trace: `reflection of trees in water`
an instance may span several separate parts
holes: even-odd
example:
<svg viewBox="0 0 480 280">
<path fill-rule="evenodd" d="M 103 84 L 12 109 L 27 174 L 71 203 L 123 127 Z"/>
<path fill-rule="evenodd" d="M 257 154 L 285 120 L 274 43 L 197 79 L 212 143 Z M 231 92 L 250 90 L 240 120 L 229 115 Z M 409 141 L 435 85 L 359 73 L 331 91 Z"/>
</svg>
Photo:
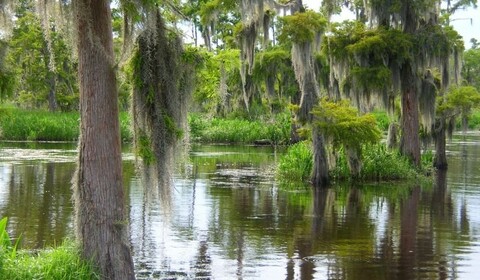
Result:
<svg viewBox="0 0 480 280">
<path fill-rule="evenodd" d="M 9 227 L 14 237 L 22 236 L 22 243 L 23 247 L 32 248 L 41 248 L 61 243 L 64 237 L 71 231 L 72 221 L 72 208 L 70 183 L 74 169 L 74 165 L 69 163 L 43 163 L 38 162 L 27 164 L 11 164 L 11 170 L 10 177 L 7 181 L 9 190 L 5 205 L 0 206 L 0 216 L 4 216 L 9 218 Z"/>
<path fill-rule="evenodd" d="M 244 257 L 242 248 L 254 248 L 258 254 L 269 254 L 263 250 L 271 246 L 287 246 L 289 259 L 285 264 L 286 279 L 294 279 L 299 276 L 303 279 L 313 279 L 319 269 L 325 269 L 331 278 L 342 278 L 357 275 L 362 278 L 383 279 L 409 279 L 421 277 L 450 278 L 454 275 L 456 257 L 454 249 L 447 245 L 461 238 L 460 234 L 456 235 L 458 220 L 466 218 L 455 217 L 452 198 L 446 187 L 444 176 L 438 175 L 438 183 L 432 188 L 395 186 L 381 187 L 382 186 L 319 190 L 304 201 L 292 199 L 293 194 L 279 194 L 275 205 L 267 194 L 251 188 L 213 188 L 211 195 L 216 198 L 218 208 L 210 226 L 211 237 L 214 242 L 221 245 L 236 258 Z M 245 266 L 245 259 L 238 259 L 239 269 Z M 251 241 L 257 239 L 262 240 L 261 244 Z M 395 193 L 396 188 L 404 188 Z M 234 246 L 243 243 L 243 247 Z"/>
</svg>

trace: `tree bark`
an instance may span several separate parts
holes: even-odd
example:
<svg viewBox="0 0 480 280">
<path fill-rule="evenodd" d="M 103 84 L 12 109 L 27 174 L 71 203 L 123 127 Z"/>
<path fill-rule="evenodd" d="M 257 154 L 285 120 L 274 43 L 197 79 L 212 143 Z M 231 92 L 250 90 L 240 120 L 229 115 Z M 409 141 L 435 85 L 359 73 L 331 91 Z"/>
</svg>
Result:
<svg viewBox="0 0 480 280">
<path fill-rule="evenodd" d="M 346 146 L 345 148 L 347 156 L 348 162 L 348 166 L 350 171 L 350 175 L 352 179 L 356 179 L 359 178 L 362 166 L 362 163 L 360 157 L 360 148 L 354 147 L 350 147 Z"/>
<path fill-rule="evenodd" d="M 81 127 L 81 133 L 79 143 L 79 158 L 74 187 L 76 236 L 82 249 L 83 257 L 94 262 L 98 266 L 102 279 L 135 279 L 133 263 L 128 242 L 128 219 L 125 211 L 124 198 L 124 192 L 122 184 L 122 167 L 120 133 L 118 114 L 118 96 L 114 66 L 110 2 L 106 0 L 77 0 L 73 2 L 76 28 L 79 68 Z"/>
<path fill-rule="evenodd" d="M 411 63 L 407 62 L 403 66 L 401 70 L 401 80 L 402 94 L 401 98 L 402 106 L 402 113 L 401 122 L 402 132 L 400 144 L 400 149 L 401 153 L 409 158 L 415 166 L 420 167 L 420 151 L 419 128 L 419 114 L 418 103 L 415 74 L 412 69 Z"/>
<path fill-rule="evenodd" d="M 446 118 L 442 117 L 438 120 L 438 126 L 435 130 L 435 154 L 433 162 L 434 167 L 437 169 L 441 170 L 445 170 L 449 167 L 448 166 L 446 155 L 446 128 L 445 119 Z"/>
<path fill-rule="evenodd" d="M 312 175 L 311 180 L 314 187 L 325 187 L 329 185 L 328 167 L 328 163 L 325 145 L 325 141 L 323 135 L 315 125 L 312 128 L 312 133 L 313 155 L 313 164 Z"/>
<path fill-rule="evenodd" d="M 398 147 L 398 124 L 393 122 L 389 124 L 389 125 L 387 137 L 387 148 L 391 150 L 397 147 Z"/>
</svg>

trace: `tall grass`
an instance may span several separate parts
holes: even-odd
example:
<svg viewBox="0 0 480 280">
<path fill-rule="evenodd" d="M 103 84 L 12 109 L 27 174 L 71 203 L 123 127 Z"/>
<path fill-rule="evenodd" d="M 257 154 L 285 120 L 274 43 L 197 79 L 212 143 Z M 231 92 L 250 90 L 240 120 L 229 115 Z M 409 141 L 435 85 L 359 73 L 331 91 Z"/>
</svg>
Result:
<svg viewBox="0 0 480 280">
<path fill-rule="evenodd" d="M 307 141 L 303 141 L 293 145 L 288 148 L 287 153 L 282 156 L 277 167 L 276 174 L 281 186 L 287 189 L 303 189 L 308 186 L 313 164 L 312 157 L 313 155 L 311 149 L 311 142 Z"/>
<path fill-rule="evenodd" d="M 382 144 L 364 146 L 362 150 L 362 169 L 360 175 L 357 179 L 363 182 L 399 180 L 406 180 L 420 177 L 425 170 L 418 170 L 410 163 L 408 159 L 400 155 L 398 151 L 390 151 Z M 310 175 L 313 167 L 311 144 L 308 142 L 300 142 L 288 148 L 287 152 L 281 158 L 277 168 L 277 177 L 281 186 L 287 189 L 303 189 L 308 187 Z M 349 181 L 351 178 L 345 154 L 343 150 L 339 150 L 336 165 L 330 172 L 331 179 L 336 182 Z M 422 157 L 422 164 L 426 167 L 432 166 L 432 161 L 433 157 L 431 152 L 426 152 Z"/>
<path fill-rule="evenodd" d="M 363 165 L 361 170 L 360 179 L 368 181 L 382 181 L 406 179 L 414 178 L 418 176 L 416 169 L 412 165 L 407 158 L 403 156 L 397 151 L 389 151 L 383 144 L 378 144 L 374 145 L 368 145 L 363 147 L 362 152 L 362 161 Z M 348 180 L 350 176 L 347 164 L 347 160 L 344 153 L 341 151 L 336 168 L 331 171 L 333 178 L 339 180 Z"/>
<path fill-rule="evenodd" d="M 290 117 L 285 114 L 277 115 L 275 120 L 269 121 L 234 119 L 226 119 L 214 118 L 209 120 L 200 115 L 192 114 L 189 117 L 190 134 L 193 141 L 215 143 L 239 143 L 252 144 L 260 140 L 273 144 L 283 144 L 289 142 L 290 132 Z"/>
<path fill-rule="evenodd" d="M 24 251 L 17 251 L 16 245 L 12 245 L 6 227 L 7 219 L 3 218 L 0 222 L 0 280 L 9 280 L 58 279 L 100 279 L 99 274 L 96 273 L 94 267 L 89 263 L 82 260 L 79 252 L 72 242 L 67 242 L 63 245 L 53 249 L 45 249 L 35 253 Z"/>
<path fill-rule="evenodd" d="M 77 141 L 79 136 L 79 122 L 80 118 L 78 112 L 61 112 L 31 111 L 14 108 L 0 108 L 0 139 L 4 140 L 27 141 Z M 120 120 L 122 139 L 125 141 L 130 141 L 131 137 L 128 113 L 121 113 Z"/>
</svg>

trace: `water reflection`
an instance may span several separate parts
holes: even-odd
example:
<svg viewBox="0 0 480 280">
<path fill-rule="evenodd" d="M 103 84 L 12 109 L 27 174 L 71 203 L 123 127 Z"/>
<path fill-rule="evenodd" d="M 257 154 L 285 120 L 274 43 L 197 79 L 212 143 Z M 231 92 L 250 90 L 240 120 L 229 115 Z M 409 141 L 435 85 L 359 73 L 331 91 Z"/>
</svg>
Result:
<svg viewBox="0 0 480 280">
<path fill-rule="evenodd" d="M 152 192 L 135 173 L 133 161 L 127 160 L 124 164 L 124 176 L 128 197 L 132 245 L 138 279 L 399 279 L 469 279 L 478 274 L 480 214 L 480 173 L 475 166 L 480 155 L 479 135 L 469 135 L 466 139 L 449 145 L 449 172 L 435 174 L 434 183 L 426 185 L 398 184 L 344 186 L 308 192 L 291 193 L 277 190 L 274 179 L 274 165 L 279 151 L 269 148 L 213 146 L 194 147 L 188 161 L 179 166 L 174 185 L 168 196 Z M 11 222 L 8 230 L 15 236 L 23 234 L 23 247 L 36 248 L 56 243 L 72 233 L 72 213 L 70 179 L 74 170 L 74 156 L 70 154 L 70 160 L 40 160 L 36 157 L 19 160 L 11 160 L 11 149 L 3 148 L 0 152 L 0 216 L 8 216 Z M 32 154 L 59 155 L 58 149 L 33 149 Z M 14 147 L 18 153 L 28 154 L 26 147 Z"/>
<path fill-rule="evenodd" d="M 41 248 L 47 245 L 53 245 L 52 241 L 56 240 L 60 241 L 72 231 L 72 207 L 70 199 L 70 181 L 74 168 L 74 164 L 64 163 L 59 164 L 50 162 L 42 164 L 11 164 L 0 162 L 0 168 L 2 177 L 0 185 L 0 216 L 9 218 L 9 223 L 16 225 L 11 228 L 12 236 L 21 237 L 25 246 L 31 248 Z"/>
</svg>

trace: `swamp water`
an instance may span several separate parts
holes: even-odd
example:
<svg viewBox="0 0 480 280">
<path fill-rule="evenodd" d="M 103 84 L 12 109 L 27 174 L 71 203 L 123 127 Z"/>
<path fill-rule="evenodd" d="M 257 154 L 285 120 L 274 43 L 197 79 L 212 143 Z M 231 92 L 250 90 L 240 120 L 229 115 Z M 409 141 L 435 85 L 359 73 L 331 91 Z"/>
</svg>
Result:
<svg viewBox="0 0 480 280">
<path fill-rule="evenodd" d="M 278 190 L 274 178 L 274 168 L 280 154 L 271 148 L 260 147 L 204 146 L 193 147 L 188 160 L 181 164 L 175 177 L 175 185 L 167 199 L 160 199 L 153 193 L 144 191 L 141 181 L 135 174 L 133 156 L 126 150 L 124 156 L 124 178 L 128 199 L 132 248 L 138 279 L 430 279 L 478 279 L 480 273 L 480 133 L 471 133 L 465 139 L 458 137 L 447 147 L 450 167 L 447 173 L 435 175 L 437 183 L 424 186 L 392 184 L 337 187 L 312 193 L 293 193 Z M 75 168 L 75 144 L 34 144 L 0 143 L 0 217 L 9 217 L 9 232 L 15 237 L 22 235 L 22 248 L 39 248 L 61 243 L 63 239 L 73 237 L 71 192 L 70 181 Z"/>
</svg>

